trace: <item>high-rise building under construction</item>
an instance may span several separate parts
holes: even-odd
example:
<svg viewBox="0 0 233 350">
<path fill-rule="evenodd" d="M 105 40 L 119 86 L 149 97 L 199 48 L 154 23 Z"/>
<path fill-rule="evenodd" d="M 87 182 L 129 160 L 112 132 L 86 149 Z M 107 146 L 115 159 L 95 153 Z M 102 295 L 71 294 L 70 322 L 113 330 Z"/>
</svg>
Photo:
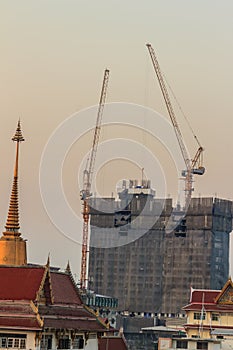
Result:
<svg viewBox="0 0 233 350">
<path fill-rule="evenodd" d="M 91 229 L 89 261 L 89 287 L 99 294 L 110 295 L 118 298 L 119 310 L 133 312 L 143 312 L 168 315 L 182 314 L 181 307 L 187 304 L 190 292 L 190 287 L 206 289 L 221 289 L 228 278 L 229 272 L 229 235 L 232 229 L 232 201 L 215 198 L 192 198 L 187 212 L 176 227 L 176 217 L 180 218 L 180 208 L 173 208 L 172 199 L 157 199 L 149 181 L 145 181 L 139 186 L 136 181 L 130 181 L 128 186 L 124 185 L 119 194 L 119 200 L 112 198 L 99 199 L 94 197 L 91 202 Z"/>
</svg>

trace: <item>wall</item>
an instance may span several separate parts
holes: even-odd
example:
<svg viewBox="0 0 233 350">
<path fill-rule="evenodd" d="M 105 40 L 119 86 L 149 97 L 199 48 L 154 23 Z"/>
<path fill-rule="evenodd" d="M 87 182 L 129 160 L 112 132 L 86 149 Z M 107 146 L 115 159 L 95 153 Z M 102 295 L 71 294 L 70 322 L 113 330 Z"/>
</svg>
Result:
<svg viewBox="0 0 233 350">
<path fill-rule="evenodd" d="M 119 214 L 122 210 L 122 201 L 107 200 L 104 202 L 95 198 L 95 209 L 91 209 L 91 228 L 89 266 L 90 289 L 100 294 L 109 295 L 119 299 L 119 310 L 127 310 L 137 312 L 153 312 L 162 316 L 166 315 L 175 316 L 182 312 L 181 308 L 188 303 L 189 299 L 190 288 L 221 289 L 229 276 L 229 233 L 232 227 L 232 202 L 220 199 L 206 198 L 192 198 L 186 217 L 187 230 L 186 237 L 176 237 L 174 231 L 168 232 L 164 230 L 173 209 L 171 199 L 162 200 L 143 195 L 132 196 L 125 208 L 130 217 L 125 225 L 116 227 L 116 218 L 119 223 Z M 162 213 L 160 209 L 165 203 Z"/>
</svg>

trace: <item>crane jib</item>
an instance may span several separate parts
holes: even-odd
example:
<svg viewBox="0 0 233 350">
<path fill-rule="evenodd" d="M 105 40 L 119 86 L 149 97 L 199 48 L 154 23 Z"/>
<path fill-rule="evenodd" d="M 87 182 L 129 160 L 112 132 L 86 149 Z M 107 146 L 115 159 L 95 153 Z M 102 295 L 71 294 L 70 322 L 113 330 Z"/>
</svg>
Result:
<svg viewBox="0 0 233 350">
<path fill-rule="evenodd" d="M 154 50 L 150 44 L 146 44 L 151 58 L 152 62 L 160 87 L 167 109 L 170 118 L 172 123 L 181 152 L 183 158 L 186 165 L 186 170 L 182 172 L 185 178 L 185 208 L 189 205 L 190 200 L 193 189 L 192 182 L 193 184 L 193 175 L 202 175 L 205 173 L 205 169 L 202 165 L 202 157 L 204 149 L 201 147 L 196 135 L 195 138 L 199 146 L 199 147 L 192 161 L 189 157 L 189 154 L 183 141 L 183 137 L 178 124 L 176 118 L 170 99 L 166 85 Z"/>
</svg>

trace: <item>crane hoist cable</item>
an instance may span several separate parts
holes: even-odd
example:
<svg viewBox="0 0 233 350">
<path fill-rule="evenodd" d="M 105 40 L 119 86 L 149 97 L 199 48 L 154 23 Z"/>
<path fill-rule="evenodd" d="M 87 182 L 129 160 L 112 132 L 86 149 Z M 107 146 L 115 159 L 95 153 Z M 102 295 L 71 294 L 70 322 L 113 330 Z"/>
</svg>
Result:
<svg viewBox="0 0 233 350">
<path fill-rule="evenodd" d="M 199 147 L 201 147 L 201 144 L 195 133 L 189 120 L 187 116 L 184 112 L 174 92 L 167 79 L 166 78 L 165 74 L 162 71 L 162 74 L 170 91 L 171 91 L 173 97 L 181 113 L 186 121 L 189 128 L 191 132 Z"/>
</svg>

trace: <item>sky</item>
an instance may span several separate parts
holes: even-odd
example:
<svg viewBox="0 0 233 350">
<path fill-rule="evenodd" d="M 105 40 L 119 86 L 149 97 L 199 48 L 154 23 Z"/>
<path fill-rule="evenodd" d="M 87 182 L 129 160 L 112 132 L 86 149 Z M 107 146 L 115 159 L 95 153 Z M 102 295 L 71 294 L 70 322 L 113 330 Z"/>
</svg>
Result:
<svg viewBox="0 0 233 350">
<path fill-rule="evenodd" d="M 232 158 L 233 144 L 232 131 L 233 127 L 232 108 L 233 74 L 232 68 L 233 56 L 233 2 L 229 0 L 216 1 L 204 0 L 148 0 L 143 2 L 106 0 L 92 1 L 73 0 L 7 1 L 1 0 L 0 5 L 0 94 L 1 98 L 0 111 L 1 120 L 0 151 L 1 170 L 0 175 L 0 221 L 3 232 L 6 219 L 12 182 L 15 148 L 11 140 L 20 117 L 25 141 L 20 148 L 20 219 L 22 236 L 28 240 L 28 261 L 45 265 L 49 253 L 51 264 L 65 268 L 68 259 L 77 280 L 80 270 L 81 228 L 77 226 L 77 239 L 69 234 L 69 223 L 77 216 L 81 222 L 79 190 L 80 165 L 91 146 L 95 116 L 96 108 L 92 108 L 90 122 L 84 111 L 98 104 L 104 69 L 110 68 L 107 103 L 122 103 L 129 116 L 132 106 L 143 106 L 141 126 L 126 118 L 127 125 L 114 124 L 103 126 L 100 142 L 117 139 L 136 142 L 142 146 L 138 154 L 140 161 L 132 160 L 129 154 L 116 156 L 111 153 L 113 148 L 106 146 L 109 150 L 108 161 L 98 163 L 97 191 L 100 195 L 109 196 L 115 191 L 118 181 L 124 178 L 140 178 L 144 160 L 149 149 L 158 160 L 167 185 L 165 194 L 173 196 L 177 193 L 177 177 L 174 172 L 176 160 L 169 158 L 154 135 L 149 132 L 151 124 L 148 118 L 148 107 L 168 118 L 145 43 L 150 42 L 157 53 L 161 68 L 204 149 L 204 165 L 207 171 L 203 177 L 196 179 L 194 196 L 213 196 L 233 200 L 233 165 Z M 44 174 L 53 200 L 54 208 L 60 208 L 56 198 L 55 180 L 62 181 L 63 194 L 71 213 L 59 215 L 67 232 L 60 232 L 59 226 L 51 220 L 41 189 L 40 178 L 43 156 L 47 155 L 50 144 L 55 145 L 50 160 L 49 173 Z M 187 147 L 191 157 L 195 154 L 197 146 L 184 118 L 177 108 L 177 118 Z M 65 154 L 60 172 L 53 167 L 63 150 Z M 68 140 L 66 145 L 61 131 L 63 126 L 68 126 Z M 161 197 L 160 183 L 151 182 Z M 157 128 L 157 135 L 166 134 L 166 129 Z M 75 116 L 76 126 L 72 131 L 71 116 Z M 80 138 L 74 136 L 76 128 Z M 58 151 L 58 145 L 63 149 Z"/>
</svg>

